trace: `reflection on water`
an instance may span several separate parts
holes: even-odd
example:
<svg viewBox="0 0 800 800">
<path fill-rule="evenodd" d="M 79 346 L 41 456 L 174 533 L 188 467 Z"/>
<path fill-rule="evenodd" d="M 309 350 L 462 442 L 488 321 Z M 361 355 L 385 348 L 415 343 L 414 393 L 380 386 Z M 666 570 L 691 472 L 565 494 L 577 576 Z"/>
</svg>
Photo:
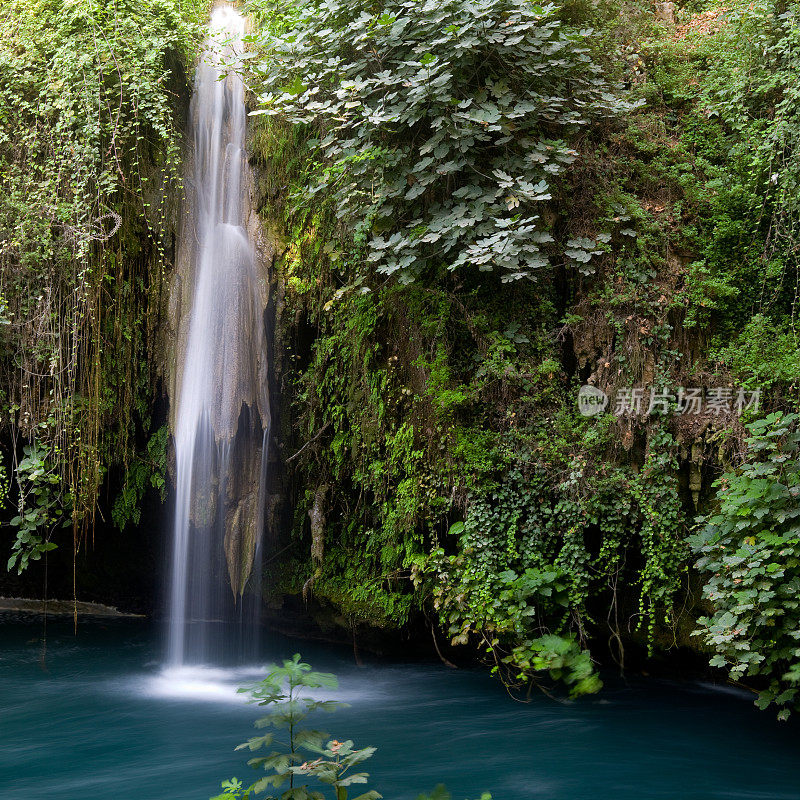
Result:
<svg viewBox="0 0 800 800">
<path fill-rule="evenodd" d="M 299 650 L 315 668 L 338 673 L 342 689 L 335 694 L 350 705 L 318 723 L 339 738 L 353 738 L 357 746 L 376 745 L 380 750 L 366 766 L 386 800 L 408 800 L 444 781 L 459 800 L 489 789 L 497 800 L 619 800 L 743 798 L 769 800 L 800 798 L 799 724 L 781 725 L 753 708 L 750 696 L 706 685 L 640 681 L 613 685 L 596 698 L 564 705 L 539 696 L 526 706 L 512 701 L 495 682 L 479 671 L 450 671 L 433 664 L 371 665 L 361 669 L 353 666 L 349 651 L 268 635 L 262 655 L 264 663 L 286 657 Z M 39 626 L 7 623 L 0 628 L 0 798 L 32 800 L 81 800 L 86 797 L 120 800 L 207 800 L 226 776 L 249 777 L 244 756 L 232 748 L 250 736 L 252 721 L 264 711 L 248 704 L 235 688 L 255 682 L 262 673 L 260 668 L 163 670 L 156 660 L 159 642 L 143 622 L 83 623 L 76 639 L 66 625 L 49 624 L 46 669 L 40 665 Z"/>
</svg>

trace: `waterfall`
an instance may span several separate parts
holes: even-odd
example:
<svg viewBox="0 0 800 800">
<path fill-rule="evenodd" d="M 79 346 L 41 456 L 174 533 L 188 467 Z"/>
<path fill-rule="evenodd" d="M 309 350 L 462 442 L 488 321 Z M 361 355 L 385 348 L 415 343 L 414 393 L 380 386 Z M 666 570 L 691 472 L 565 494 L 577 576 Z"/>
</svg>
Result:
<svg viewBox="0 0 800 800">
<path fill-rule="evenodd" d="M 205 52 L 197 69 L 190 111 L 192 143 L 186 169 L 186 207 L 178 248 L 179 295 L 182 306 L 178 336 L 172 421 L 176 456 L 176 499 L 169 604 L 167 660 L 170 665 L 209 663 L 248 655 L 238 648 L 255 643 L 259 609 L 260 545 L 264 521 L 267 450 L 270 418 L 267 391 L 267 351 L 264 318 L 267 285 L 259 270 L 255 215 L 250 204 L 252 177 L 245 150 L 246 114 L 243 83 L 237 72 L 226 69 L 242 52 L 246 21 L 232 6 L 222 5 L 213 10 Z M 234 630 L 240 642 L 229 639 Z"/>
</svg>

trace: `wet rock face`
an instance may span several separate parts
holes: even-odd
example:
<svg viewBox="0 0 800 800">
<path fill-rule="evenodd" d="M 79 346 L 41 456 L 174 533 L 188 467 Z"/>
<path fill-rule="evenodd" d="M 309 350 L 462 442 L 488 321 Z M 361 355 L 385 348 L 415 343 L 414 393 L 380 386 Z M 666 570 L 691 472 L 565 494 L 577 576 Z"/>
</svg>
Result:
<svg viewBox="0 0 800 800">
<path fill-rule="evenodd" d="M 265 487 L 267 463 L 268 428 L 263 428 L 259 415 L 253 415 L 249 407 L 243 405 L 235 435 L 230 446 L 225 502 L 224 537 L 223 542 L 230 585 L 234 593 L 241 595 L 253 570 L 259 543 L 263 532 L 265 509 Z"/>
<path fill-rule="evenodd" d="M 204 317 L 209 336 L 218 344 L 220 359 L 203 365 L 208 371 L 205 391 L 214 441 L 220 450 L 215 460 L 218 464 L 205 488 L 197 488 L 191 514 L 192 525 L 207 525 L 223 510 L 216 507 L 222 499 L 224 503 L 224 543 L 231 589 L 240 595 L 250 575 L 259 534 L 263 487 L 262 464 L 266 459 L 265 436 L 271 421 L 268 387 L 267 351 L 265 344 L 264 313 L 269 300 L 269 274 L 274 256 L 274 246 L 262 235 L 254 214 L 249 216 L 248 228 L 255 234 L 250 240 L 241 228 L 231 230 L 221 226 L 218 256 L 214 259 L 219 266 L 214 294 L 219 303 Z M 170 297 L 170 320 L 174 345 L 168 361 L 171 431 L 175 436 L 181 411 L 179 402 L 185 370 L 193 299 L 196 289 L 196 278 L 191 247 L 181 246 Z M 191 214 L 187 213 L 181 242 L 193 239 Z M 227 479 L 219 475 L 219 466 L 227 462 Z M 218 493 L 224 484 L 224 501 Z"/>
</svg>

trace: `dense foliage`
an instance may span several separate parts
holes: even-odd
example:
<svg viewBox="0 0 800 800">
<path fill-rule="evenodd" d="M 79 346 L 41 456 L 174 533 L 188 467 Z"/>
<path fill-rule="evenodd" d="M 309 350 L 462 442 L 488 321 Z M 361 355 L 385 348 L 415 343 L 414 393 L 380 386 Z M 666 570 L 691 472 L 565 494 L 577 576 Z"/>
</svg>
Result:
<svg viewBox="0 0 800 800">
<path fill-rule="evenodd" d="M 553 485 L 553 461 L 523 462 L 509 469 L 492 492 L 471 494 L 463 523 L 455 523 L 449 534 L 458 536 L 456 554 L 447 556 L 441 546 L 420 562 L 433 576 L 429 589 L 455 643 L 467 643 L 470 633 L 477 633 L 497 662 L 494 669 L 521 678 L 547 669 L 552 677 L 565 681 L 574 696 L 597 690 L 600 686 L 587 650 L 582 650 L 591 635 L 586 629 L 594 623 L 588 609 L 589 600 L 600 595 L 609 603 L 609 630 L 619 646 L 617 657 L 623 661 L 619 615 L 626 612 L 652 636 L 657 622 L 670 622 L 671 601 L 679 589 L 684 548 L 679 536 L 683 515 L 676 494 L 671 436 L 659 431 L 652 436 L 642 473 L 634 478 L 614 466 L 595 473 L 580 456 L 573 459 L 559 483 Z M 625 609 L 620 581 L 635 580 L 639 596 L 639 609 Z M 627 553 L 638 552 L 642 561 L 637 573 L 624 564 Z M 511 652 L 501 657 L 500 644 L 514 642 Z M 587 547 L 587 535 L 598 535 L 599 545 Z"/>
<path fill-rule="evenodd" d="M 298 381 L 299 428 L 312 446 L 298 452 L 310 484 L 297 510 L 298 534 L 314 500 L 324 496 L 329 518 L 311 579 L 301 563 L 293 580 L 338 603 L 352 618 L 399 625 L 431 602 L 453 644 L 478 643 L 510 683 L 547 671 L 579 694 L 599 688 L 587 647 L 599 624 L 609 629 L 621 662 L 625 628 L 653 643 L 656 623 L 672 622 L 670 610 L 683 571 L 682 508 L 677 493 L 675 439 L 657 426 L 640 441 L 645 460 L 638 477 L 607 459 L 615 440 L 609 418 L 590 424 L 567 407 L 573 382 L 562 363 L 556 338 L 564 279 L 578 285 L 589 264 L 628 250 L 637 237 L 629 215 L 617 210 L 601 220 L 563 212 L 582 171 L 568 165 L 581 157 L 579 139 L 621 110 L 633 111 L 639 100 L 610 94 L 613 83 L 594 61 L 599 37 L 558 9 L 511 2 L 406 3 L 379 7 L 332 3 L 297 7 L 288 17 L 267 4 L 258 4 L 270 30 L 251 74 L 259 99 L 256 114 L 269 119 L 255 138 L 270 172 L 292 152 L 296 169 L 279 177 L 291 182 L 281 201 L 290 236 L 285 271 L 290 307 L 306 313 L 318 330 L 307 368 Z M 599 596 L 607 606 L 600 621 L 590 609 Z M 508 279 L 534 276 L 536 286 Z"/>
<path fill-rule="evenodd" d="M 689 637 L 686 523 L 697 507 L 715 503 L 708 475 L 740 458 L 746 446 L 737 415 L 679 415 L 674 396 L 678 386 L 760 388 L 764 405 L 785 403 L 797 389 L 797 342 L 794 330 L 797 276 L 790 236 L 796 222 L 793 187 L 796 48 L 794 14 L 768 2 L 679 12 L 678 22 L 656 20 L 644 5 L 538 7 L 514 3 L 466 4 L 294 5 L 290 13 L 267 2 L 251 2 L 268 31 L 251 74 L 260 122 L 254 141 L 268 171 L 277 172 L 264 212 L 286 220 L 286 310 L 314 331 L 310 349 L 296 343 L 286 385 L 295 392 L 298 494 L 294 534 L 307 542 L 306 510 L 324 508 L 323 534 L 315 532 L 310 563 L 298 553 L 280 587 L 328 599 L 356 622 L 399 625 L 432 607 L 452 643 L 485 647 L 490 663 L 510 684 L 544 674 L 565 680 L 576 695 L 599 687 L 587 648 L 625 663 L 626 648 L 698 645 Z M 573 410 L 576 385 L 588 381 L 612 396 L 628 385 L 672 391 L 671 405 L 622 417 L 608 413 L 584 420 Z M 536 111 L 510 118 L 532 95 L 561 103 L 555 123 Z M 591 82 L 575 84 L 575 65 L 592 63 Z M 514 245 L 516 225 L 529 225 L 526 253 Z M 538 37 L 559 45 L 557 51 L 521 45 Z M 517 173 L 533 188 L 543 181 L 536 196 L 517 191 Z"/>
<path fill-rule="evenodd" d="M 797 256 L 800 110 L 796 81 L 800 60 L 798 16 L 796 6 L 768 1 L 736 5 L 719 15 L 710 35 L 688 36 L 668 84 L 686 110 L 683 138 L 694 148 L 706 179 L 703 186 L 708 198 L 703 233 L 696 241 L 701 259 L 692 265 L 689 285 L 694 299 L 693 322 L 712 326 L 711 354 L 722 368 L 747 386 L 762 388 L 779 408 L 797 409 L 799 349 L 796 327 L 799 267 Z M 798 453 L 795 414 L 776 412 L 749 424 L 738 457 L 744 464 L 727 470 L 716 482 L 712 513 L 701 519 L 701 532 L 689 541 L 700 557 L 697 566 L 704 578 L 704 606 L 698 633 L 713 653 L 712 665 L 726 668 L 733 679 L 745 679 L 759 689 L 758 706 L 776 705 L 781 719 L 796 707 L 800 648 L 795 596 L 798 582 L 795 516 Z M 701 82 L 688 90 L 677 83 L 700 64 L 704 66 Z M 697 105 L 687 108 L 690 97 Z"/>
<path fill-rule="evenodd" d="M 77 537 L 92 526 L 100 488 L 110 465 L 130 463 L 139 437 L 148 434 L 152 404 L 156 326 L 161 304 L 171 201 L 178 191 L 179 159 L 178 97 L 185 94 L 183 71 L 199 32 L 194 20 L 202 3 L 74 0 L 3 0 L 0 7 L 5 22 L 0 47 L 0 422 L 17 512 L 10 521 L 17 533 L 9 566 L 21 569 L 55 544 L 50 540 L 59 525 L 72 525 Z"/>
<path fill-rule="evenodd" d="M 748 449 L 750 457 L 745 464 L 717 480 L 720 511 L 707 519 L 701 531 L 690 541 L 700 557 L 696 567 L 709 575 L 703 593 L 715 612 L 699 620 L 706 644 L 716 652 L 710 663 L 728 669 L 732 677 L 755 676 L 766 678 L 757 703 L 761 708 L 773 703 L 779 708 L 779 717 L 785 719 L 792 708 L 797 708 L 800 689 L 800 502 L 800 435 L 797 414 L 774 413 L 749 425 Z"/>
<path fill-rule="evenodd" d="M 636 0 L 539 6 L 520 0 L 250 2 L 254 24 L 247 61 L 253 162 L 259 166 L 260 213 L 283 244 L 277 279 L 277 355 L 284 429 L 276 434 L 287 465 L 292 542 L 269 563 L 267 590 L 317 596 L 345 626 L 425 626 L 435 641 L 478 648 L 508 684 L 561 679 L 575 695 L 598 689 L 594 660 L 702 643 L 735 679 L 749 680 L 784 717 L 797 703 L 797 538 L 794 530 L 800 350 L 797 337 L 800 29 L 795 6 L 776 0 L 697 2 L 675 12 Z M 165 358 L 159 344 L 179 163 L 179 120 L 202 2 L 0 0 L 8 21 L 0 47 L 0 399 L 3 457 L 0 490 L 10 524 L 9 567 L 18 571 L 50 549 L 58 526 L 90 530 L 100 488 L 115 466 L 126 474 L 110 515 L 117 527 L 139 523 L 143 492 L 164 490 L 170 434 L 152 420 L 154 376 Z M 760 411 L 680 414 L 675 398 L 679 387 L 734 389 L 761 390 Z M 574 401 L 584 382 L 617 397 L 628 386 L 665 392 L 665 406 L 582 417 Z M 315 742 L 326 771 L 359 753 Z M 695 550 L 704 599 L 693 600 L 690 547 Z M 299 763 L 272 760 L 268 766 L 290 783 Z M 700 512 L 700 532 L 687 541 L 687 521 Z"/>
<path fill-rule="evenodd" d="M 685 228 L 698 259 L 691 264 L 687 278 L 691 302 L 690 323 L 712 328 L 711 354 L 739 379 L 768 388 L 778 383 L 783 391 L 797 386 L 798 341 L 794 321 L 798 299 L 797 227 L 800 210 L 797 205 L 798 147 L 800 117 L 796 76 L 800 67 L 797 9 L 793 5 L 764 0 L 753 3 L 737 3 L 727 10 L 718 9 L 712 30 L 655 46 L 652 40 L 648 47 L 668 101 L 681 111 L 681 124 L 675 129 L 700 170 L 695 187 L 684 178 L 692 193 L 700 192 L 698 214 Z"/>
<path fill-rule="evenodd" d="M 312 123 L 319 137 L 311 144 L 319 164 L 301 200 L 311 202 L 323 192 L 336 206 L 337 217 L 366 236 L 366 263 L 382 275 L 396 275 L 402 283 L 439 269 L 456 270 L 465 266 L 500 271 L 503 282 L 531 276 L 549 263 L 547 245 L 554 241 L 544 216 L 544 202 L 552 198 L 551 186 L 578 156 L 568 143 L 577 131 L 599 117 L 627 108 L 613 93 L 589 53 L 592 30 L 564 24 L 553 5 L 539 6 L 520 0 L 390 2 L 380 5 L 327 0 L 299 7 L 290 30 L 269 40 L 269 57 L 263 66 L 259 113 L 276 114 L 293 123 Z M 601 242 L 580 238 L 567 242 L 566 258 L 583 268 Z"/>
</svg>

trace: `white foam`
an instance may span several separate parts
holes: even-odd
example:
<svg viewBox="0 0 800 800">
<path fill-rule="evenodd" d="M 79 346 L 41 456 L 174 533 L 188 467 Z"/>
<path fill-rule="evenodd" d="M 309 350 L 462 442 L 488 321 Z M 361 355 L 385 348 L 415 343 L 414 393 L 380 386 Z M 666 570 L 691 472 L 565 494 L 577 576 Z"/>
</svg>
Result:
<svg viewBox="0 0 800 800">
<path fill-rule="evenodd" d="M 228 668 L 198 665 L 194 666 L 165 667 L 156 673 L 134 681 L 137 695 L 148 698 L 240 704 L 247 704 L 250 697 L 248 693 L 239 693 L 238 688 L 252 686 L 264 678 L 267 672 L 266 667 L 255 665 Z M 350 705 L 376 701 L 391 696 L 392 684 L 372 675 L 365 679 L 345 678 L 336 689 L 323 688 L 302 690 L 302 695 L 321 700 L 334 700 Z"/>
<path fill-rule="evenodd" d="M 143 679 L 138 691 L 142 696 L 155 698 L 245 704 L 248 700 L 248 694 L 238 692 L 239 687 L 252 685 L 264 676 L 265 668 L 256 666 L 225 669 L 217 667 L 193 666 L 167 667 L 154 675 Z"/>
</svg>

